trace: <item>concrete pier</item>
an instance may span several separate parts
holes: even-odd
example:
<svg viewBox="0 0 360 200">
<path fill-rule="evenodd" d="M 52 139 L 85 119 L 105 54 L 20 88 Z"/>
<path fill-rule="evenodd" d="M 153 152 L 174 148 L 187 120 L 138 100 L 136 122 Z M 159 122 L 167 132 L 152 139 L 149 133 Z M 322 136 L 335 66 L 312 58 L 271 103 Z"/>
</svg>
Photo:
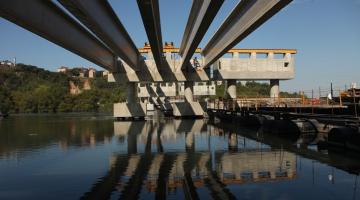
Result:
<svg viewBox="0 0 360 200">
<path fill-rule="evenodd" d="M 279 97 L 279 91 L 280 93 L 279 86 L 279 79 L 271 79 L 270 82 L 270 97 L 275 99 Z"/>
<path fill-rule="evenodd" d="M 184 95 L 187 102 L 193 102 L 193 90 L 194 82 L 190 81 L 186 82 L 184 84 Z"/>
<path fill-rule="evenodd" d="M 134 82 L 129 82 L 126 84 L 127 88 L 126 86 L 127 98 L 127 103 L 133 103 L 137 102 L 137 98 L 136 85 L 138 85 Z"/>
<path fill-rule="evenodd" d="M 227 99 L 236 99 L 237 94 L 236 93 L 236 80 L 227 80 L 226 96 Z"/>
</svg>

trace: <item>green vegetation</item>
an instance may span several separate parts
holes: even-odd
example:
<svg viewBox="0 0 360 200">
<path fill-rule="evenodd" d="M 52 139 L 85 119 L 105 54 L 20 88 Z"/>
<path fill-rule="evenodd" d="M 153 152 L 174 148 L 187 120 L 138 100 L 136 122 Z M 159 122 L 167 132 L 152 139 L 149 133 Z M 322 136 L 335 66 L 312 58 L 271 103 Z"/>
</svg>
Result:
<svg viewBox="0 0 360 200">
<path fill-rule="evenodd" d="M 241 98 L 246 98 L 265 97 L 269 97 L 270 91 L 270 85 L 267 83 L 261 83 L 253 81 L 249 81 L 244 84 L 238 83 L 237 84 L 237 96 Z M 216 87 L 216 97 L 212 97 L 215 98 L 223 97 L 225 93 L 225 85 L 223 84 L 221 85 Z M 297 93 L 280 92 L 280 97 L 285 98 L 290 98 L 299 97 L 301 96 Z"/>
<path fill-rule="evenodd" d="M 39 113 L 62 112 L 111 112 L 113 103 L 124 99 L 123 94 L 124 89 L 121 85 L 114 83 L 108 83 L 106 78 L 101 77 L 90 80 L 92 90 L 83 90 L 81 94 L 72 96 L 69 92 L 69 81 L 73 81 L 76 85 L 81 85 L 83 80 L 74 76 L 73 72 L 68 74 L 57 73 L 48 71 L 34 66 L 19 64 L 14 68 L 0 68 L 0 111 L 4 113 L 12 112 L 13 113 Z"/>
</svg>

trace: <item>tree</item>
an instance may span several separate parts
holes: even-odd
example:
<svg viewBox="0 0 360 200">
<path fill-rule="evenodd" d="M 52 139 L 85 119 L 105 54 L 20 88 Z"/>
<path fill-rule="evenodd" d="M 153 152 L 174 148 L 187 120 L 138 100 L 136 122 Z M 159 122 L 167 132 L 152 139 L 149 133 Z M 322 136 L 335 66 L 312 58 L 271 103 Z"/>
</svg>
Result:
<svg viewBox="0 0 360 200">
<path fill-rule="evenodd" d="M 3 113 L 8 113 L 10 110 L 12 106 L 12 101 L 10 95 L 10 91 L 5 88 L 0 86 L 0 112 Z"/>
</svg>

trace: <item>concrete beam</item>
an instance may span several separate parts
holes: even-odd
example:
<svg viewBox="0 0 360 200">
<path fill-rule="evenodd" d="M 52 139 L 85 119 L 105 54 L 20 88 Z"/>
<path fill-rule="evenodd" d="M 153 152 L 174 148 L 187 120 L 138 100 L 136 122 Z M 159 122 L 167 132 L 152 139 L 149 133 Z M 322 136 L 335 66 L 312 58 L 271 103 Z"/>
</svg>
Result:
<svg viewBox="0 0 360 200">
<path fill-rule="evenodd" d="M 162 36 L 161 31 L 160 18 L 159 5 L 158 0 L 137 0 L 138 5 L 141 15 L 143 22 L 147 35 L 151 48 L 152 53 L 156 64 L 158 69 L 162 69 L 162 54 L 163 50 L 162 43 Z"/>
<path fill-rule="evenodd" d="M 145 60 L 145 65 L 141 65 L 139 71 L 135 71 L 130 68 L 126 63 L 123 63 L 123 66 L 126 72 L 124 73 L 114 73 L 108 76 L 108 82 L 118 82 L 122 83 L 131 82 L 167 82 L 190 81 L 199 81 L 197 82 L 205 81 L 209 81 L 209 77 L 205 70 L 197 70 L 193 69 L 188 71 L 182 71 L 179 66 L 180 61 L 175 61 L 170 63 L 164 59 L 163 62 L 164 69 L 163 67 L 160 71 L 157 67 L 154 60 Z"/>
<path fill-rule="evenodd" d="M 295 75 L 295 55 L 288 53 L 282 58 L 275 58 L 273 52 L 268 52 L 267 54 L 268 56 L 264 58 L 257 58 L 257 52 L 251 52 L 250 57 L 246 58 L 235 57 L 237 52 L 233 52 L 233 58 L 221 58 L 213 63 L 213 79 L 218 80 L 227 80 L 231 79 L 244 80 L 264 80 L 277 79 L 284 80 L 293 79 Z"/>
<path fill-rule="evenodd" d="M 184 69 L 189 66 L 189 62 L 197 47 L 201 41 L 205 34 L 208 28 L 215 17 L 220 8 L 224 1 L 225 0 L 194 0 L 191 8 L 186 27 L 183 36 L 179 52 L 182 57 L 183 61 L 181 68 Z"/>
<path fill-rule="evenodd" d="M 68 50 L 102 67 L 110 71 L 118 71 L 118 67 L 115 55 L 95 37 L 84 28 L 77 22 L 51 1 L 41 0 L 24 1 L 22 0 L 12 0 L 10 1 L 0 1 L 0 16 L 34 33 Z"/>
<path fill-rule="evenodd" d="M 139 65 L 142 61 L 142 58 L 137 48 L 129 35 L 110 5 L 107 1 L 97 0 L 88 1 L 78 0 L 59 0 L 60 3 L 71 13 L 88 28 L 93 32 L 117 55 L 129 65 L 133 70 L 138 70 Z"/>
<path fill-rule="evenodd" d="M 205 59 L 204 69 L 209 66 L 218 59 L 229 50 L 251 33 L 257 28 L 274 15 L 284 7 L 289 4 L 292 0 L 243 0 L 239 2 L 239 3 L 210 40 L 201 53 Z"/>
</svg>

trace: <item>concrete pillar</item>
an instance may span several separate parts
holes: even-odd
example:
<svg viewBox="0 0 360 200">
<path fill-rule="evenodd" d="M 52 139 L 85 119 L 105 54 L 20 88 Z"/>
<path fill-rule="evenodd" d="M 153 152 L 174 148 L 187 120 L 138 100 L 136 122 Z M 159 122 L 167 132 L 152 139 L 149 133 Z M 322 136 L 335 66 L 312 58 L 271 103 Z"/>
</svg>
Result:
<svg viewBox="0 0 360 200">
<path fill-rule="evenodd" d="M 270 97 L 273 98 L 278 98 L 279 96 L 279 79 L 271 79 L 270 82 Z"/>
<path fill-rule="evenodd" d="M 268 57 L 268 59 L 274 59 L 274 53 L 273 52 L 269 52 Z"/>
<path fill-rule="evenodd" d="M 250 55 L 250 59 L 256 59 L 256 52 L 251 52 Z"/>
<path fill-rule="evenodd" d="M 233 58 L 239 58 L 239 53 L 237 52 L 235 52 L 231 55 L 233 55 Z"/>
<path fill-rule="evenodd" d="M 236 99 L 237 94 L 236 93 L 236 80 L 227 80 L 226 96 L 227 99 Z"/>
<path fill-rule="evenodd" d="M 290 61 L 291 59 L 291 53 L 286 53 L 284 57 L 286 60 Z"/>
<path fill-rule="evenodd" d="M 184 83 L 184 92 L 185 100 L 188 102 L 193 102 L 193 90 L 194 82 L 192 81 L 188 81 Z"/>
<path fill-rule="evenodd" d="M 127 85 L 126 89 L 127 93 L 127 103 L 133 103 L 137 102 L 137 91 L 136 93 L 137 84 L 134 82 L 128 82 Z"/>
<path fill-rule="evenodd" d="M 166 60 L 171 60 L 171 52 L 166 52 L 165 54 Z"/>
</svg>

